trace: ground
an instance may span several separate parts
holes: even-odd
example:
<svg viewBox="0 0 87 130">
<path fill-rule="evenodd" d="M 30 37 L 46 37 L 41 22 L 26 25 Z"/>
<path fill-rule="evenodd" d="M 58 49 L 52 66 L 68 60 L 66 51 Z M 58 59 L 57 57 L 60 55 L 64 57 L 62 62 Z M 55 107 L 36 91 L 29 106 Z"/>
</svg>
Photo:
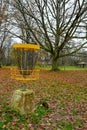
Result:
<svg viewBox="0 0 87 130">
<path fill-rule="evenodd" d="M 35 92 L 35 96 L 36 94 L 35 101 L 37 107 L 38 105 L 36 112 L 26 117 L 25 116 L 21 116 L 16 112 L 10 109 L 10 103 L 12 95 L 15 89 L 17 89 L 21 87 L 22 82 L 16 81 L 17 80 L 12 80 L 10 76 L 10 69 L 4 68 L 0 68 L 0 101 L 1 99 L 0 106 L 0 130 L 50 130 L 87 130 L 87 70 L 65 70 L 54 72 L 47 70 L 41 70 L 40 73 L 40 78 L 36 81 L 31 81 L 27 83 L 28 89 L 33 89 Z M 48 104 L 48 108 L 42 108 L 45 106 L 41 106 L 41 101 L 43 101 L 47 103 Z"/>
</svg>

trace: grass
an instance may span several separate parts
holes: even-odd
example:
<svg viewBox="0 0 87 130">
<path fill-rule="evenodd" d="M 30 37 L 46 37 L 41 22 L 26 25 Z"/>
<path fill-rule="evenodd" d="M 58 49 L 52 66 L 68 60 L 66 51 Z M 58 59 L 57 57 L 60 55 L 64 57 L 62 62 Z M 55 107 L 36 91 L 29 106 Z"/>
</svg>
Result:
<svg viewBox="0 0 87 130">
<path fill-rule="evenodd" d="M 73 87 L 74 86 L 64 85 L 63 85 L 59 83 L 59 87 L 58 88 L 55 86 L 57 83 L 50 85 L 49 89 L 46 89 L 47 92 L 53 97 L 50 97 L 58 100 L 57 106 L 57 110 L 59 108 L 61 108 L 59 112 L 59 113 L 62 118 L 62 120 L 61 120 L 57 122 L 56 123 L 56 127 L 60 128 L 62 130 L 73 130 L 75 127 L 82 128 L 82 123 L 81 119 L 78 119 L 78 115 L 80 114 L 74 107 L 72 110 L 72 107 L 70 109 L 70 104 L 71 106 L 73 105 L 74 101 L 70 101 L 68 105 L 67 106 L 67 101 L 68 99 L 72 100 L 77 94 L 80 97 L 79 101 L 78 98 L 75 98 L 75 102 L 80 102 L 81 99 L 82 99 L 82 95 L 80 95 L 80 92 L 77 93 L 78 89 L 74 91 L 75 92 L 71 95 L 70 96 L 70 91 Z M 6 100 L 2 100 L 1 105 L 2 103 L 3 108 L 0 111 L 1 118 L 0 123 L 0 129 L 3 130 L 3 129 L 6 130 L 14 130 L 14 125 L 16 130 L 17 129 L 21 126 L 21 123 L 25 129 L 25 130 L 29 130 L 27 128 L 28 122 L 29 122 L 34 125 L 37 124 L 41 125 L 40 124 L 40 120 L 47 114 L 47 116 L 50 111 L 51 113 L 50 109 L 47 109 L 40 104 L 37 104 L 37 107 L 35 111 L 29 115 L 28 119 L 26 116 L 22 116 L 16 111 L 10 108 L 7 104 Z M 67 113 L 68 115 L 69 117 L 69 113 L 71 113 L 70 115 L 74 116 L 73 117 L 74 122 L 72 124 L 72 121 L 63 119 L 63 117 L 66 117 Z M 50 99 L 49 97 L 45 97 L 45 96 L 40 99 L 43 101 L 49 101 Z M 65 88 L 67 94 L 65 95 L 62 93 Z M 9 95 L 3 95 L 4 99 L 5 97 L 6 96 L 6 98 L 10 96 Z M 53 92 L 55 89 L 58 90 L 58 93 Z M 68 108 L 69 107 L 68 113 L 66 110 L 66 108 Z M 82 89 L 83 93 L 84 93 L 84 88 Z M 13 124 L 13 126 L 10 125 L 12 122 Z M 61 97 L 57 99 L 56 97 L 60 96 L 58 97 Z M 50 88 L 50 92 L 49 90 Z M 8 123 L 10 122 L 10 124 Z"/>
<path fill-rule="evenodd" d="M 59 70 L 87 70 L 87 66 L 83 68 L 84 67 L 76 66 L 70 66 L 68 65 L 62 66 L 63 65 L 59 66 Z M 48 70 L 51 70 L 51 65 L 43 65 L 45 66 L 41 65 L 37 65 L 39 66 L 36 66 L 36 68 Z"/>
<path fill-rule="evenodd" d="M 73 128 L 72 124 L 68 121 L 64 122 L 65 121 L 61 121 L 57 123 L 57 125 L 60 129 L 61 127 L 61 130 L 73 130 Z"/>
<path fill-rule="evenodd" d="M 79 126 L 81 130 L 82 130 L 82 124 L 81 126 L 82 122 L 80 119 L 76 119 L 73 125 L 69 120 L 63 121 L 61 121 L 57 122 L 57 127 L 58 127 L 62 130 L 74 130 L 76 126 L 77 128 Z"/>
<path fill-rule="evenodd" d="M 0 102 L 0 130 L 19 130 L 23 128 L 25 129 L 23 130 L 29 130 L 28 125 L 30 124 L 33 126 L 37 126 L 39 127 L 34 129 L 38 130 L 39 129 L 43 130 L 40 127 L 41 124 L 44 125 L 44 129 L 43 127 L 44 130 L 46 126 L 50 130 L 57 130 L 58 128 L 61 130 L 78 130 L 78 129 L 82 130 L 87 118 L 86 112 L 87 98 L 87 86 L 80 86 L 78 85 L 77 87 L 74 85 L 66 83 L 66 84 L 59 81 L 58 78 L 58 72 L 54 73 L 55 72 L 50 72 L 46 71 L 46 74 L 43 70 L 42 78 L 35 84 L 29 83 L 29 88 L 30 90 L 33 85 L 33 88 L 36 94 L 36 105 L 37 107 L 35 111 L 26 117 L 21 115 L 16 111 L 10 108 L 8 103 L 8 99 L 10 100 L 11 98 L 10 93 L 9 95 L 7 90 L 6 93 L 8 94 L 3 94 L 2 95 L 2 99 Z M 49 108 L 47 109 L 41 104 L 38 103 L 37 99 L 44 101 L 45 101 L 49 104 Z M 11 83 L 5 86 L 5 82 L 3 85 L 3 93 L 4 93 L 5 89 L 12 87 L 12 85 L 15 83 L 11 81 L 8 81 Z M 87 80 L 84 82 L 87 83 Z M 64 70 L 63 75 L 65 72 Z M 47 125 L 51 124 L 50 125 L 50 126 Z M 10 87 L 8 86 L 11 85 Z M 51 123 L 48 122 L 50 121 Z"/>
<path fill-rule="evenodd" d="M 7 129 L 11 130 L 12 129 L 13 130 L 13 126 L 9 125 L 9 122 L 12 123 L 18 127 L 22 124 L 27 129 L 28 122 L 27 121 L 27 116 L 21 115 L 20 114 L 20 113 L 15 110 L 10 108 L 10 107 L 6 105 L 6 101 L 4 101 L 3 103 L 2 101 L 3 108 L 4 109 L 0 110 L 0 116 L 1 114 L 0 121 L 0 130 L 9 130 Z M 29 115 L 28 115 L 30 119 L 30 122 L 33 124 L 38 124 L 40 120 L 46 113 L 50 111 L 50 109 L 47 109 L 40 104 L 39 104 L 34 112 Z"/>
<path fill-rule="evenodd" d="M 59 65 L 59 70 L 87 70 L 87 66 L 84 67 L 84 68 L 81 66 L 76 66 L 64 65 L 66 66 L 61 65 L 60 67 Z M 51 70 L 52 66 L 50 65 L 37 65 L 36 68 L 40 69 Z M 2 68 L 11 68 L 15 66 L 13 66 L 2 66 Z"/>
<path fill-rule="evenodd" d="M 40 119 L 44 116 L 42 115 L 45 115 L 49 110 L 44 107 L 43 106 L 39 104 L 37 108 L 34 113 L 31 114 L 31 122 L 34 124 L 38 124 Z"/>
<path fill-rule="evenodd" d="M 59 68 L 62 70 L 87 70 L 87 67 L 83 67 L 85 68 L 78 66 L 60 66 Z"/>
</svg>

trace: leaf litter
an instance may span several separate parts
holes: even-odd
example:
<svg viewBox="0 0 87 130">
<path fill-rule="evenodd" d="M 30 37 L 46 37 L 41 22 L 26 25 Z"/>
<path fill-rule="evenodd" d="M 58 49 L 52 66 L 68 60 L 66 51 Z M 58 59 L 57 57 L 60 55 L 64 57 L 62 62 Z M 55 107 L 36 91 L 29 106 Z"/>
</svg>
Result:
<svg viewBox="0 0 87 130">
<path fill-rule="evenodd" d="M 2 68 L 1 70 L 0 68 L 0 129 L 9 130 L 21 130 L 19 129 L 28 130 L 87 130 L 87 72 L 86 70 L 82 70 L 72 71 L 70 70 L 54 72 L 45 70 L 41 70 L 40 72 L 40 76 L 39 80 L 35 81 L 30 81 L 27 83 L 28 89 L 33 89 L 35 92 L 35 102 L 37 106 L 42 100 L 47 103 L 49 108 L 45 111 L 41 108 L 45 114 L 41 115 L 42 116 L 38 118 L 38 122 L 33 122 L 29 119 L 31 119 L 31 115 L 28 116 L 30 117 L 22 117 L 17 113 L 13 111 L 9 108 L 12 95 L 15 89 L 19 89 L 21 86 L 22 82 L 16 81 L 17 80 L 12 80 L 10 76 L 10 69 L 6 69 Z"/>
</svg>

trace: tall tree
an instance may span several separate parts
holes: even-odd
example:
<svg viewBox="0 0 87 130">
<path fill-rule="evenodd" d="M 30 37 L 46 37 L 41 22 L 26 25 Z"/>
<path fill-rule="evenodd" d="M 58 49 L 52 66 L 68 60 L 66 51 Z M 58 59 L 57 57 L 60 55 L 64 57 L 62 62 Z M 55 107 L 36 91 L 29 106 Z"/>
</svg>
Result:
<svg viewBox="0 0 87 130">
<path fill-rule="evenodd" d="M 9 24 L 10 24 L 8 19 L 9 19 L 8 11 L 9 9 L 8 0 L 0 0 L 0 63 L 1 63 L 4 57 L 5 49 L 6 45 L 7 45 L 6 41 L 10 38 L 10 36 L 7 30 L 8 26 L 9 28 Z"/>
<path fill-rule="evenodd" d="M 23 30 L 28 33 L 30 37 L 46 51 L 50 53 L 51 54 L 52 62 L 52 70 L 57 70 L 58 66 L 58 62 L 59 58 L 70 55 L 74 53 L 79 50 L 87 44 L 86 36 L 86 32 L 85 30 L 87 23 L 87 0 L 35 0 L 31 1 L 27 0 L 16 0 L 12 2 L 12 3 L 14 7 L 19 13 L 20 15 L 19 20 L 17 17 L 17 19 L 19 22 L 20 28 L 22 30 Z M 26 37 L 24 40 L 26 41 Z M 27 43 L 29 42 L 27 39 Z"/>
</svg>

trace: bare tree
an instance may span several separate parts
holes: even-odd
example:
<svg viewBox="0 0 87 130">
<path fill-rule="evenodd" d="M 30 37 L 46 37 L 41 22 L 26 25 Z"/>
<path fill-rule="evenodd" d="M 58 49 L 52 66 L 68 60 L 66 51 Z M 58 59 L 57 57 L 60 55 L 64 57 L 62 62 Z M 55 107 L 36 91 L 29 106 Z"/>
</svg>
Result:
<svg viewBox="0 0 87 130">
<path fill-rule="evenodd" d="M 21 30 L 24 31 L 30 35 L 27 36 L 30 36 L 33 41 L 40 45 L 43 49 L 51 54 L 52 62 L 52 70 L 57 70 L 58 66 L 58 62 L 59 58 L 70 55 L 76 52 L 86 45 L 87 43 L 86 31 L 87 27 L 86 28 L 87 22 L 87 0 L 43 0 L 35 0 L 31 1 L 27 0 L 16 0 L 12 2 L 12 3 L 14 7 L 20 15 L 20 17 L 16 17 L 18 22 L 18 28 L 19 26 Z M 23 37 L 22 38 L 23 40 L 27 41 L 27 44 L 30 41 L 25 39 L 27 38 L 25 36 L 24 40 Z"/>
<path fill-rule="evenodd" d="M 9 6 L 7 2 L 9 1 L 7 0 L 0 0 L 0 64 L 4 58 L 5 50 L 6 46 L 8 43 L 7 42 L 10 37 L 11 37 L 8 32 L 7 29 L 8 28 L 10 23 L 9 22 L 8 20 L 9 18 L 8 12 Z"/>
</svg>

